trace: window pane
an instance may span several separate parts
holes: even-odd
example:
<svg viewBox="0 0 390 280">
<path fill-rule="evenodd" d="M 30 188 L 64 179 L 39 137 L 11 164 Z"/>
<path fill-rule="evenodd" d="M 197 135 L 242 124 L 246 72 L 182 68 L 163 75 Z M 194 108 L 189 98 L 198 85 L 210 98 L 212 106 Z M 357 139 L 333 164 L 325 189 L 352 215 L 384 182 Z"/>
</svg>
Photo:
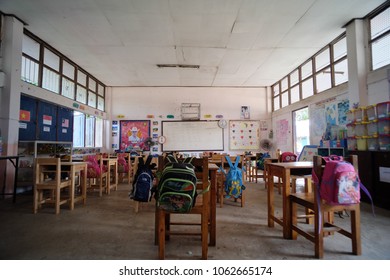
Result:
<svg viewBox="0 0 390 280">
<path fill-rule="evenodd" d="M 288 86 L 288 80 L 286 76 L 281 82 L 281 91 L 283 91 L 287 90 Z"/>
<path fill-rule="evenodd" d="M 280 109 L 279 97 L 280 97 L 279 95 L 273 99 L 274 112 L 275 111 L 277 110 Z"/>
<path fill-rule="evenodd" d="M 370 23 L 371 39 L 373 39 L 379 36 L 389 30 L 390 30 L 390 7 L 385 10 L 373 18 L 371 19 Z"/>
<path fill-rule="evenodd" d="M 347 48 L 346 41 L 346 37 L 344 37 L 333 45 L 334 58 L 334 62 L 335 61 L 347 55 Z"/>
<path fill-rule="evenodd" d="M 28 36 L 26 35 L 23 36 L 22 48 L 22 52 L 37 60 L 39 60 L 40 48 L 40 44 Z"/>
<path fill-rule="evenodd" d="M 390 64 L 390 34 L 388 34 L 388 35 L 381 38 L 381 39 L 377 40 L 372 43 L 372 66 L 373 70 L 375 70 L 386 65 Z"/>
<path fill-rule="evenodd" d="M 77 88 L 77 92 L 76 101 L 80 102 L 84 104 L 88 103 L 87 102 L 87 92 L 85 88 L 81 86 L 78 85 Z"/>
<path fill-rule="evenodd" d="M 73 137 L 73 146 L 76 147 L 84 147 L 85 127 L 85 115 L 82 113 L 76 111 L 74 112 Z"/>
<path fill-rule="evenodd" d="M 330 53 L 329 48 L 327 48 L 324 50 L 315 57 L 316 71 L 318 71 L 321 69 L 322 69 L 330 64 Z"/>
<path fill-rule="evenodd" d="M 95 118 L 92 116 L 87 116 L 86 121 L 86 128 L 85 133 L 86 131 L 85 147 L 94 147 L 95 128 Z"/>
<path fill-rule="evenodd" d="M 312 60 L 309 61 L 303 65 L 301 69 L 302 75 L 302 80 L 303 80 L 308 77 L 312 75 Z"/>
<path fill-rule="evenodd" d="M 98 84 L 98 93 L 99 95 L 104 97 L 105 95 L 104 88 L 105 87 L 100 84 Z"/>
<path fill-rule="evenodd" d="M 96 94 L 95 94 L 91 92 L 89 92 L 88 95 L 88 106 L 90 106 L 94 108 L 96 108 Z"/>
<path fill-rule="evenodd" d="M 282 105 L 281 106 L 282 108 L 287 106 L 289 105 L 288 101 L 289 103 L 288 98 L 288 91 L 287 91 L 281 94 Z"/>
<path fill-rule="evenodd" d="M 98 109 L 102 111 L 104 111 L 105 106 L 104 105 L 104 98 L 100 96 L 98 96 L 98 100 L 97 109 Z"/>
<path fill-rule="evenodd" d="M 39 68 L 39 64 L 23 56 L 22 58 L 21 73 L 21 78 L 22 80 L 35 85 L 38 86 L 38 78 Z"/>
<path fill-rule="evenodd" d="M 55 54 L 51 51 L 46 48 L 44 48 L 44 64 L 59 72 L 60 59 L 58 55 Z"/>
<path fill-rule="evenodd" d="M 96 119 L 96 128 L 95 143 L 95 147 L 102 147 L 103 145 L 103 119 L 97 118 Z"/>
<path fill-rule="evenodd" d="M 280 92 L 279 87 L 279 83 L 278 83 L 274 86 L 273 87 L 273 96 L 275 96 L 279 94 Z"/>
<path fill-rule="evenodd" d="M 335 73 L 335 84 L 336 86 L 348 81 L 348 61 L 349 60 L 345 59 L 334 65 Z"/>
<path fill-rule="evenodd" d="M 313 79 L 311 78 L 302 83 L 302 99 L 304 99 L 313 95 L 314 94 L 313 87 Z"/>
<path fill-rule="evenodd" d="M 42 84 L 42 88 L 49 90 L 56 93 L 59 93 L 59 75 L 45 67 L 44 67 L 43 71 Z"/>
<path fill-rule="evenodd" d="M 62 90 L 61 94 L 64 96 L 69 98 L 73 100 L 74 99 L 75 91 L 75 85 L 72 81 L 65 78 L 63 78 L 62 81 Z"/>
<path fill-rule="evenodd" d="M 298 73 L 299 74 L 298 70 L 296 70 L 292 72 L 290 76 L 290 85 L 293 86 L 299 82 L 299 77 Z"/>
<path fill-rule="evenodd" d="M 77 75 L 77 83 L 78 83 L 84 86 L 85 88 L 86 86 L 87 76 L 82 71 L 78 70 Z"/>
<path fill-rule="evenodd" d="M 316 77 L 316 84 L 317 88 L 316 92 L 318 93 L 328 89 L 331 88 L 331 77 L 330 68 L 327 68 L 317 74 Z"/>
<path fill-rule="evenodd" d="M 299 85 L 297 85 L 291 88 L 291 104 L 299 101 L 300 100 L 299 91 Z"/>
<path fill-rule="evenodd" d="M 89 89 L 90 90 L 94 92 L 96 92 L 96 81 L 89 77 L 88 81 L 89 81 L 88 87 Z"/>
<path fill-rule="evenodd" d="M 63 75 L 64 75 L 71 79 L 72 80 L 74 80 L 75 74 L 75 67 L 66 61 L 64 59 L 63 64 Z"/>
</svg>

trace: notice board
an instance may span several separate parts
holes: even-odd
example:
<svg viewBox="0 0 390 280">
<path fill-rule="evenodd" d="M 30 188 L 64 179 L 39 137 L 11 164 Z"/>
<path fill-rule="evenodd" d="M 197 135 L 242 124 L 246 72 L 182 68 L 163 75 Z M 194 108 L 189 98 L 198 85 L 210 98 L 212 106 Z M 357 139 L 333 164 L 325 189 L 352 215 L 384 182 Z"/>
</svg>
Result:
<svg viewBox="0 0 390 280">
<path fill-rule="evenodd" d="M 223 129 L 218 126 L 218 121 L 162 121 L 162 135 L 165 136 L 165 142 L 162 146 L 162 151 L 224 151 Z"/>
</svg>

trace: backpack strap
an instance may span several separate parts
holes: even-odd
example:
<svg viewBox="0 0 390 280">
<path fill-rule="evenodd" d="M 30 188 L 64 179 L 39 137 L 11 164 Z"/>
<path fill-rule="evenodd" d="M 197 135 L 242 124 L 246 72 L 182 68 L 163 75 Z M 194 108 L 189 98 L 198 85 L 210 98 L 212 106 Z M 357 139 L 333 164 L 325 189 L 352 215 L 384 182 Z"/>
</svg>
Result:
<svg viewBox="0 0 390 280">
<path fill-rule="evenodd" d="M 234 167 L 229 156 L 226 155 L 225 157 L 231 169 L 232 168 Z"/>
<path fill-rule="evenodd" d="M 178 162 L 177 158 L 173 155 L 169 154 L 170 155 L 166 155 L 168 156 L 166 157 L 169 162 L 172 163 L 177 163 Z"/>
<path fill-rule="evenodd" d="M 143 164 L 148 167 L 149 167 L 152 159 L 152 155 L 148 155 L 146 162 Z"/>
<path fill-rule="evenodd" d="M 238 165 L 240 161 L 240 157 L 239 154 L 236 158 L 236 160 L 234 166 L 236 168 L 238 168 Z"/>
<path fill-rule="evenodd" d="M 194 157 L 186 157 L 188 158 L 184 158 L 183 163 L 188 163 L 189 165 L 192 161 Z"/>
</svg>

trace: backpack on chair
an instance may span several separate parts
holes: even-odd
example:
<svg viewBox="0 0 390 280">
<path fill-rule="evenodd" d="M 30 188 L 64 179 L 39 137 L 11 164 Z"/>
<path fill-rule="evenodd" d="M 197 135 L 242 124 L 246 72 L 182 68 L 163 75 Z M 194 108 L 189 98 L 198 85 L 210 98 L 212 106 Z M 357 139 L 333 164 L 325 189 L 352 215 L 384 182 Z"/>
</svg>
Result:
<svg viewBox="0 0 390 280">
<path fill-rule="evenodd" d="M 145 163 L 143 157 L 139 158 L 138 168 L 134 178 L 133 185 L 133 189 L 129 196 L 133 200 L 141 202 L 147 202 L 152 199 L 153 185 L 153 175 L 152 171 L 153 165 L 150 164 L 153 156 L 149 155 Z"/>
<path fill-rule="evenodd" d="M 225 156 L 230 168 L 228 172 L 226 172 L 221 165 L 221 171 L 225 174 L 226 178 L 225 185 L 225 189 L 226 197 L 229 198 L 231 197 L 236 198 L 240 198 L 242 194 L 242 191 L 245 190 L 245 186 L 243 185 L 242 176 L 242 171 L 238 166 L 238 165 L 240 161 L 240 156 L 237 156 L 234 165 L 233 164 L 229 156 Z"/>
<path fill-rule="evenodd" d="M 363 185 L 354 167 L 351 163 L 344 161 L 343 157 L 339 156 L 331 156 L 327 157 L 323 157 L 326 163 L 324 169 L 321 183 L 319 186 L 319 197 L 327 202 L 326 203 L 333 205 L 339 204 L 344 205 L 360 203 L 360 189 L 366 192 L 366 193 L 371 200 L 371 197 L 367 189 Z M 318 185 L 318 177 L 313 173 L 313 181 Z"/>
<path fill-rule="evenodd" d="M 194 166 L 191 163 L 192 158 L 186 158 L 183 162 L 179 162 L 174 156 L 168 156 L 169 163 L 164 166 L 158 186 L 157 197 L 157 206 L 162 209 L 169 212 L 184 213 L 189 212 L 195 204 L 197 194 L 196 189 L 197 179 Z"/>
</svg>

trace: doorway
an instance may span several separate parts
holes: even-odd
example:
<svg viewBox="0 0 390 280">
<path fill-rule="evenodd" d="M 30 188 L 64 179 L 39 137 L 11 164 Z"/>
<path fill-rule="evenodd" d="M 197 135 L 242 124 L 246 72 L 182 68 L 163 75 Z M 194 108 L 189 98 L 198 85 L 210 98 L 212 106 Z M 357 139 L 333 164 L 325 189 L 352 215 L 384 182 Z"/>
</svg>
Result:
<svg viewBox="0 0 390 280">
<path fill-rule="evenodd" d="M 304 146 L 310 144 L 310 127 L 309 112 L 308 107 L 306 107 L 301 109 L 293 111 L 293 140 L 294 152 L 298 155 L 300 154 Z"/>
</svg>

